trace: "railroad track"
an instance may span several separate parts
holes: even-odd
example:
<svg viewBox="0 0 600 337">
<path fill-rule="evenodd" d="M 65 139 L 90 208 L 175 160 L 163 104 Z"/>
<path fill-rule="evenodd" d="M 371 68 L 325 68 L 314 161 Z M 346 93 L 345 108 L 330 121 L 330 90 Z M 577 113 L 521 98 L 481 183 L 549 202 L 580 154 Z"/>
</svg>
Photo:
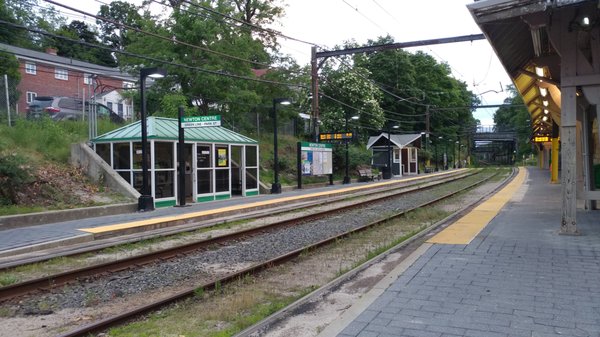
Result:
<svg viewBox="0 0 600 337">
<path fill-rule="evenodd" d="M 4 300 L 25 294 L 34 291 L 61 285 L 79 278 L 83 278 L 104 273 L 117 271 L 129 268 L 133 265 L 138 266 L 159 260 L 167 259 L 218 244 L 248 236 L 310 220 L 345 211 L 350 208 L 363 207 L 370 204 L 392 198 L 441 185 L 450 181 L 461 179 L 468 175 L 463 175 L 430 183 L 425 186 L 414 186 L 404 190 L 375 197 L 338 208 L 315 213 L 308 216 L 280 222 L 257 228 L 250 229 L 176 248 L 139 256 L 119 261 L 77 270 L 36 280 L 29 281 L 0 289 L 0 299 Z M 434 204 L 446 199 L 456 194 L 472 188 L 494 177 L 490 176 L 480 180 L 466 187 L 446 194 L 384 218 L 295 250 L 230 274 L 217 280 L 198 285 L 158 301 L 80 328 L 62 336 L 82 336 L 91 333 L 104 330 L 108 327 L 118 324 L 142 314 L 150 312 L 169 304 L 194 295 L 195 290 L 199 288 L 208 290 L 214 289 L 217 284 L 221 285 L 249 274 L 255 273 L 290 260 L 309 249 L 316 248 L 352 234 L 372 227 L 403 215 L 416 209 Z"/>
<path fill-rule="evenodd" d="M 247 212 L 241 212 L 236 216 L 230 216 L 177 226 L 173 228 L 165 228 L 153 230 L 148 233 L 125 235 L 121 238 L 111 238 L 63 247 L 57 250 L 53 249 L 52 252 L 40 251 L 33 257 L 29 255 L 0 259 L 0 272 L 5 272 L 17 267 L 29 264 L 42 262 L 57 258 L 73 256 L 89 253 L 95 253 L 107 248 L 141 241 L 158 237 L 166 237 L 187 232 L 191 232 L 200 229 L 209 229 L 225 223 L 231 223 L 237 221 L 257 220 L 265 217 L 287 213 L 293 211 L 295 212 L 319 206 L 343 201 L 348 199 L 348 194 L 340 195 L 326 196 L 313 200 L 312 198 L 307 201 L 294 203 L 280 207 L 271 208 Z M 365 198 L 374 197 L 386 193 L 401 192 L 419 186 L 447 182 L 477 174 L 477 170 L 468 170 L 433 177 L 429 181 L 418 180 L 376 187 L 358 191 L 352 194 L 353 198 Z"/>
<path fill-rule="evenodd" d="M 0 258 L 0 272 L 27 264 L 44 262 L 55 258 L 73 256 L 88 253 L 94 253 L 106 248 L 112 247 L 122 244 L 128 244 L 158 237 L 163 237 L 213 227 L 225 223 L 244 220 L 253 220 L 265 217 L 314 207 L 326 204 L 339 202 L 348 199 L 348 194 L 336 194 L 334 190 L 330 195 L 321 196 L 270 208 L 239 212 L 240 214 L 205 220 L 187 219 L 185 224 L 176 225 L 157 229 L 146 232 L 126 235 L 118 238 L 107 238 L 69 246 L 49 251 L 44 250 L 36 253 L 31 253 L 20 256 Z M 426 177 L 427 180 L 398 181 L 397 183 L 368 188 L 354 192 L 351 197 L 357 198 L 362 197 L 367 198 L 389 192 L 400 191 L 417 186 L 426 186 L 431 183 L 451 181 L 458 178 L 463 178 L 478 173 L 479 170 L 463 170 Z"/>
</svg>

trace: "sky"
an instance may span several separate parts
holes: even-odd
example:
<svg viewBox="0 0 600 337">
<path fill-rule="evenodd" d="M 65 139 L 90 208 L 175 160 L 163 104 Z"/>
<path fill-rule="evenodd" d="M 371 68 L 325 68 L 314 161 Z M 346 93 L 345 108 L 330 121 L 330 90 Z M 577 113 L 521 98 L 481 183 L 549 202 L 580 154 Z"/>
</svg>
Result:
<svg viewBox="0 0 600 337">
<path fill-rule="evenodd" d="M 289 36 L 323 46 L 326 50 L 331 50 L 347 41 L 353 40 L 360 44 L 389 34 L 397 42 L 405 42 L 461 36 L 481 33 L 466 7 L 473 0 L 280 0 L 286 14 L 271 27 Z M 483 104 L 501 104 L 508 95 L 504 88 L 512 83 L 486 39 L 470 42 L 464 42 L 405 49 L 411 52 L 421 50 L 433 56 L 440 62 L 446 62 L 450 67 L 455 78 L 465 82 L 470 90 L 478 96 Z M 282 53 L 291 55 L 302 65 L 310 63 L 310 45 L 292 41 L 280 40 Z M 58 2 L 96 14 L 101 4 L 111 0 L 57 0 Z M 473 115 L 484 125 L 493 125 L 493 114 L 496 109 L 479 109 Z M 129 0 L 138 4 L 141 0 Z"/>
<path fill-rule="evenodd" d="M 280 25 L 273 27 L 287 35 L 320 45 L 330 50 L 346 41 L 354 40 L 360 44 L 389 34 L 397 42 L 406 42 L 468 35 L 481 33 L 466 6 L 474 1 L 460 0 L 287 0 L 285 10 L 286 14 Z M 448 62 L 454 77 L 467 83 L 469 89 L 477 95 L 483 104 L 502 104 L 508 94 L 505 90 L 506 86 L 512 83 L 487 40 L 479 40 L 471 42 L 465 42 L 405 49 L 410 52 L 420 50 L 433 56 L 440 62 Z M 282 52 L 293 55 L 300 64 L 308 64 L 310 60 L 310 46 L 291 41 L 283 42 Z M 484 125 L 493 125 L 493 114 L 496 109 L 479 109 L 473 114 Z"/>
</svg>

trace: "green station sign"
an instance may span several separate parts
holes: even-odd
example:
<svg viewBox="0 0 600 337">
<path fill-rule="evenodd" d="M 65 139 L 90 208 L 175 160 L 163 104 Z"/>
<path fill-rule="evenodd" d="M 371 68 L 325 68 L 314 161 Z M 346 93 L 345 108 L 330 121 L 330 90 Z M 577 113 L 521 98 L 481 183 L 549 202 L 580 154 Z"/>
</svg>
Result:
<svg viewBox="0 0 600 337">
<path fill-rule="evenodd" d="M 221 115 L 212 115 L 210 116 L 201 116 L 185 117 L 181 118 L 182 128 L 210 127 L 221 126 Z"/>
</svg>

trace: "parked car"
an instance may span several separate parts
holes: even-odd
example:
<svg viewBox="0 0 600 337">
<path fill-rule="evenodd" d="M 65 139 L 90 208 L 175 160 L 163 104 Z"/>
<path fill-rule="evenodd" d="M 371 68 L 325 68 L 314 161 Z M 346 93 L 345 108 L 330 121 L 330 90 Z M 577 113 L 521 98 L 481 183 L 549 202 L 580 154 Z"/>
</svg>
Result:
<svg viewBox="0 0 600 337">
<path fill-rule="evenodd" d="M 28 119 L 39 119 L 45 114 L 51 117 L 60 110 L 58 106 L 59 101 L 64 97 L 55 97 L 39 96 L 34 99 L 28 106 L 26 110 L 27 115 L 26 115 Z"/>
<path fill-rule="evenodd" d="M 62 97 L 42 96 L 37 98 L 27 107 L 27 119 L 37 119 L 46 114 L 55 121 L 68 120 L 81 120 L 83 117 L 83 104 L 82 100 L 68 97 Z M 89 102 L 85 102 L 85 117 L 89 118 L 90 107 L 96 107 L 96 114 L 98 118 L 109 118 L 112 122 L 120 124 L 126 122 L 123 118 L 106 106 L 100 103 L 90 104 Z"/>
</svg>

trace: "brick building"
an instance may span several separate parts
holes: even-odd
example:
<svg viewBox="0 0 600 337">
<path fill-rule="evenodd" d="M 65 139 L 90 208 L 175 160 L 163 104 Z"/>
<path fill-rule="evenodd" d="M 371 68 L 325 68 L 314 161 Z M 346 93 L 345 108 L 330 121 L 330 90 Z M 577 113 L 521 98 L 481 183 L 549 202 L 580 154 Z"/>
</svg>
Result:
<svg viewBox="0 0 600 337">
<path fill-rule="evenodd" d="M 131 119 L 133 115 L 133 105 L 131 100 L 125 98 L 120 94 L 124 90 L 134 87 L 136 78 L 122 72 L 117 68 L 106 67 L 65 57 L 57 56 L 55 49 L 48 49 L 46 53 L 31 50 L 0 43 L 0 50 L 15 55 L 19 62 L 19 71 L 21 75 L 21 80 L 17 88 L 21 92 L 17 107 L 17 111 L 20 115 L 24 115 L 28 104 L 38 96 L 61 96 L 82 99 L 88 101 L 93 98 L 98 102 L 106 105 L 122 117 L 126 119 Z"/>
</svg>

